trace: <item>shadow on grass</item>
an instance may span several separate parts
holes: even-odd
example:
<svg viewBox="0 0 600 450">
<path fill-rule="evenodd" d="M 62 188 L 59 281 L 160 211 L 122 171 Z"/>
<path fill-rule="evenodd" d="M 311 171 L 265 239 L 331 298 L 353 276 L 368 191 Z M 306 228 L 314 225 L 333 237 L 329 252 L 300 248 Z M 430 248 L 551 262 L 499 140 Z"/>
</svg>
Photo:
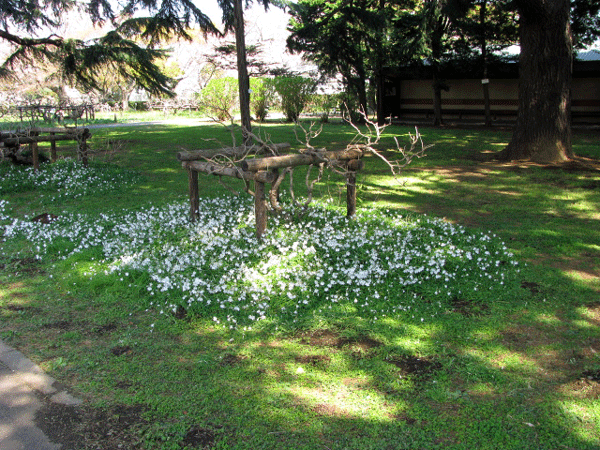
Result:
<svg viewBox="0 0 600 450">
<path fill-rule="evenodd" d="M 541 291 L 532 300 L 539 306 L 505 305 L 506 312 L 467 318 L 452 312 L 443 320 L 432 320 L 424 327 L 435 332 L 421 333 L 417 324 L 400 320 L 389 320 L 379 325 L 367 325 L 358 318 L 348 321 L 347 327 L 303 332 L 293 335 L 270 337 L 262 333 L 248 334 L 240 341 L 228 342 L 223 335 L 217 348 L 196 353 L 189 351 L 204 342 L 191 328 L 178 343 L 165 341 L 164 351 L 177 347 L 177 355 L 167 356 L 161 363 L 169 368 L 155 372 L 168 384 L 152 386 L 146 394 L 136 394 L 137 399 L 158 410 L 175 395 L 181 396 L 173 414 L 184 409 L 187 423 L 214 431 L 216 439 L 232 448 L 443 448 L 548 449 L 561 447 L 587 449 L 597 448 L 597 397 L 600 385 L 586 374 L 597 374 L 600 341 L 589 325 L 597 325 L 597 306 L 582 307 L 577 311 L 565 312 L 543 304 Z M 140 359 L 138 370 L 146 372 Z M 416 361 L 423 362 L 418 371 Z"/>
<path fill-rule="evenodd" d="M 49 286 L 23 278 L 9 289 L 3 288 L 1 302 L 2 333 L 14 332 L 15 343 L 35 350 L 36 357 L 62 379 L 78 386 L 92 401 L 145 406 L 144 435 L 148 448 L 181 448 L 181 443 L 200 443 L 207 448 L 386 449 L 474 448 L 511 449 L 599 448 L 600 412 L 598 407 L 600 359 L 600 310 L 597 302 L 599 269 L 598 192 L 584 186 L 598 181 L 597 174 L 576 175 L 544 172 L 533 169 L 511 170 L 481 161 L 435 167 L 427 162 L 406 172 L 407 184 L 398 189 L 380 167 L 370 162 L 361 180 L 362 208 L 376 203 L 444 217 L 453 222 L 497 233 L 523 258 L 535 263 L 524 269 L 511 294 L 484 307 L 455 300 L 445 314 L 421 321 L 399 317 L 370 322 L 359 317 L 341 317 L 331 323 L 307 322 L 303 331 L 282 333 L 274 322 L 264 329 L 230 334 L 199 319 L 188 321 L 158 315 L 138 304 L 143 293 L 111 290 L 111 278 L 91 292 L 84 289 L 74 295 L 65 283 L 57 292 L 35 292 Z M 147 187 L 170 180 L 160 195 L 178 194 L 183 184 L 172 181 L 177 163 L 161 164 L 153 154 L 144 159 L 144 149 L 137 149 L 141 168 L 157 177 Z M 89 284 L 84 274 L 73 267 L 61 275 L 81 286 Z M 454 138 L 466 146 L 473 137 L 467 132 Z M 161 158 L 170 159 L 177 149 L 160 150 Z M 454 150 L 450 157 L 460 162 L 461 150 Z M 209 192 L 214 181 L 207 177 L 204 187 Z M 51 362 L 63 357 L 64 365 Z"/>
<path fill-rule="evenodd" d="M 372 322 L 357 316 L 341 317 L 328 323 L 317 317 L 304 323 L 302 331 L 280 332 L 276 321 L 254 331 L 226 332 L 201 319 L 186 320 L 156 315 L 139 304 L 141 293 L 124 296 L 119 289 L 110 287 L 118 280 L 95 280 L 94 290 L 65 295 L 72 283 L 86 285 L 85 271 L 73 268 L 74 273 L 66 274 L 57 311 L 52 311 L 53 305 L 40 297 L 46 317 L 40 319 L 34 302 L 19 314 L 14 308 L 3 311 L 5 320 L 16 317 L 31 324 L 30 318 L 36 315 L 39 327 L 34 344 L 40 347 L 38 355 L 65 381 L 76 383 L 94 399 L 110 399 L 110 404 L 144 407 L 144 435 L 150 448 L 174 448 L 195 436 L 211 448 L 236 448 L 412 449 L 439 448 L 548 449 L 559 448 L 596 449 L 598 444 L 600 345 L 600 305 L 589 301 L 592 292 L 564 276 L 530 267 L 524 270 L 509 296 L 485 306 L 456 300 L 445 313 L 422 321 L 399 315 Z M 50 364 L 59 357 L 65 360 L 64 366 Z"/>
</svg>

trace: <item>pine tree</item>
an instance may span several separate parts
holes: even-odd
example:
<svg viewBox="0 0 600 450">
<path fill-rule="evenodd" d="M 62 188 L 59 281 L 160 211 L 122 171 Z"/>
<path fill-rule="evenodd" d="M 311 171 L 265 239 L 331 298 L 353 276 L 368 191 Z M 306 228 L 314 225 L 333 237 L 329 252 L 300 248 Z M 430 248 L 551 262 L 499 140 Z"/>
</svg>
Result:
<svg viewBox="0 0 600 450">
<path fill-rule="evenodd" d="M 52 64 L 56 69 L 56 76 L 87 89 L 98 88 L 97 73 L 103 67 L 110 66 L 123 78 L 135 80 L 137 86 L 152 94 L 171 95 L 169 77 L 162 73 L 156 62 L 166 56 L 165 52 L 156 46 L 161 39 L 173 35 L 189 39 L 188 30 L 195 23 L 205 31 L 217 33 L 217 29 L 208 18 L 191 2 L 184 0 L 130 0 L 117 15 L 108 0 L 90 0 L 84 4 L 74 0 L 4 0 L 0 5 L 0 39 L 12 49 L 0 67 L 0 76 L 4 78 L 16 76 L 23 65 Z M 114 28 L 102 36 L 88 40 L 70 39 L 60 35 L 58 31 L 66 14 L 76 10 L 88 15 L 95 25 L 113 24 Z M 151 14 L 147 17 L 133 16 L 142 6 Z"/>
</svg>

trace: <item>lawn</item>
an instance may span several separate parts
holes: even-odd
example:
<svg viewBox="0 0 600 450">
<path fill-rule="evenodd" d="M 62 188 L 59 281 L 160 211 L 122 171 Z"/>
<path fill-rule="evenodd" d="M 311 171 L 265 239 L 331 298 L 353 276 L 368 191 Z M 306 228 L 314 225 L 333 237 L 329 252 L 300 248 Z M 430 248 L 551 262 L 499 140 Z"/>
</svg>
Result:
<svg viewBox="0 0 600 450">
<path fill-rule="evenodd" d="M 201 449 L 596 449 L 600 448 L 600 152 L 598 131 L 576 131 L 573 145 L 584 164 L 559 168 L 495 162 L 492 157 L 511 137 L 506 130 L 421 128 L 424 143 L 435 145 L 394 179 L 380 159 L 368 157 L 357 181 L 359 215 L 353 221 L 346 220 L 344 177 L 330 172 L 316 185 L 314 206 L 306 212 L 292 207 L 289 187 L 283 187 L 284 215 L 269 218 L 269 229 L 261 242 L 254 237 L 252 203 L 240 184 L 200 175 L 201 213 L 197 223 L 188 222 L 187 176 L 174 156 L 179 150 L 231 146 L 231 132 L 221 125 L 173 124 L 93 129 L 92 147 L 96 153 L 88 170 L 66 159 L 37 173 L 0 164 L 0 338 L 20 350 L 86 402 L 76 409 L 47 404 L 38 421 L 64 448 Z M 353 128 L 332 122 L 311 142 L 316 148 L 341 149 L 355 136 Z M 262 136 L 300 148 L 291 125 L 271 123 L 260 126 Z M 394 135 L 403 144 L 412 128 L 387 127 L 380 149 L 392 150 Z M 294 176 L 296 196 L 306 195 L 303 170 Z M 41 213 L 52 219 L 50 225 L 31 220 Z M 66 144 L 61 154 L 69 156 L 75 151 Z"/>
</svg>

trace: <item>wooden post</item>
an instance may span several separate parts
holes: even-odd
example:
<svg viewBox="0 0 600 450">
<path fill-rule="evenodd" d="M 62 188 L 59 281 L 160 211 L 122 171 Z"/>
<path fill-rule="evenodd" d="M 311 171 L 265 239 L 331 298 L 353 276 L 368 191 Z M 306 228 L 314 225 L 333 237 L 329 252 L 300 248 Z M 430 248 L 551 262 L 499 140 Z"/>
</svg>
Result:
<svg viewBox="0 0 600 450">
<path fill-rule="evenodd" d="M 199 184 L 198 186 L 199 178 L 199 172 L 190 168 L 188 170 L 189 186 L 190 208 L 190 216 L 193 223 L 199 216 Z"/>
<path fill-rule="evenodd" d="M 356 175 L 357 171 L 362 169 L 363 165 L 363 160 L 351 160 L 346 162 L 346 174 L 347 196 L 347 218 L 353 218 L 356 213 Z"/>
<path fill-rule="evenodd" d="M 39 155 L 38 146 L 37 142 L 33 142 L 29 144 L 29 145 L 32 155 L 32 159 L 34 170 L 36 173 L 39 169 Z"/>
<path fill-rule="evenodd" d="M 52 163 L 56 162 L 57 158 L 56 149 L 56 142 L 57 141 L 53 140 L 51 142 L 51 161 Z M 54 136 L 55 134 L 56 133 L 52 132 L 51 131 L 50 136 Z"/>
<path fill-rule="evenodd" d="M 29 145 L 30 151 L 31 151 L 33 167 L 36 172 L 39 170 L 39 152 L 37 140 L 34 139 Z M 39 136 L 40 132 L 34 131 L 30 133 L 32 134 L 30 135 L 34 137 Z"/>
<path fill-rule="evenodd" d="M 82 136 L 78 142 L 78 158 L 86 168 L 88 165 L 87 145 L 86 138 Z"/>
<path fill-rule="evenodd" d="M 346 174 L 347 196 L 347 217 L 352 218 L 356 215 L 356 172 L 352 171 L 348 171 Z"/>
<path fill-rule="evenodd" d="M 255 181 L 255 211 L 256 233 L 257 239 L 261 239 L 267 227 L 267 211 L 265 199 L 265 184 L 259 181 Z"/>
</svg>

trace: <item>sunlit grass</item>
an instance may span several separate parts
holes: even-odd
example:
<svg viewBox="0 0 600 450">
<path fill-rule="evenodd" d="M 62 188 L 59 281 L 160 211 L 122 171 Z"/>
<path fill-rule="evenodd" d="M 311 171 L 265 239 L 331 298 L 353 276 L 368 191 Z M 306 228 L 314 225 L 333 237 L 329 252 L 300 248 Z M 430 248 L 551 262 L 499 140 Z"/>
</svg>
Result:
<svg viewBox="0 0 600 450">
<path fill-rule="evenodd" d="M 91 188 L 82 197 L 48 201 L 58 191 L 25 190 L 0 196 L 0 337 L 20 349 L 92 406 L 118 412 L 129 406 L 142 407 L 147 422 L 134 429 L 144 449 L 181 449 L 188 430 L 198 427 L 211 435 L 210 448 L 373 449 L 393 448 L 598 449 L 597 383 L 592 379 L 600 368 L 597 331 L 599 313 L 593 276 L 598 267 L 596 174 L 518 168 L 513 170 L 466 159 L 473 152 L 498 151 L 509 135 L 496 131 L 421 129 L 427 143 L 435 143 L 429 155 L 406 170 L 399 185 L 376 160 L 369 158 L 359 176 L 359 217 L 348 223 L 343 212 L 345 189 L 343 177 L 333 175 L 316 187 L 317 202 L 306 216 L 271 217 L 263 243 L 254 238 L 251 198 L 231 196 L 215 177 L 200 176 L 203 215 L 195 226 L 188 221 L 187 176 L 175 158 L 176 151 L 232 143 L 224 126 L 205 125 L 191 129 L 172 124 L 136 129 L 115 128 L 105 133 L 109 140 L 127 142 L 107 169 L 127 168 L 142 176 L 97 196 Z M 353 130 L 336 123 L 326 127 L 316 146 L 343 146 Z M 294 140 L 290 126 L 271 123 L 265 126 L 275 142 Z M 57 220 L 47 225 L 30 223 L 30 217 L 45 210 L 58 214 Z M 407 374 L 402 360 L 430 363 L 429 369 Z M 412 131 L 392 126 L 386 139 Z M 596 151 L 591 135 L 584 151 Z"/>
</svg>

